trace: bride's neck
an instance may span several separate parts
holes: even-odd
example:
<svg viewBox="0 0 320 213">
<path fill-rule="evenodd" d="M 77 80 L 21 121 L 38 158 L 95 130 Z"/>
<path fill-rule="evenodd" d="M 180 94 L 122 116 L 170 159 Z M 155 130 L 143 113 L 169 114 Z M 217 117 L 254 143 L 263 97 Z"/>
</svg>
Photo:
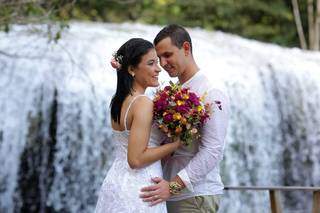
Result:
<svg viewBox="0 0 320 213">
<path fill-rule="evenodd" d="M 145 88 L 138 84 L 134 82 L 133 87 L 132 87 L 134 92 L 132 93 L 135 94 L 139 94 L 137 95 L 141 94 L 144 94 L 146 89 L 147 88 Z"/>
</svg>

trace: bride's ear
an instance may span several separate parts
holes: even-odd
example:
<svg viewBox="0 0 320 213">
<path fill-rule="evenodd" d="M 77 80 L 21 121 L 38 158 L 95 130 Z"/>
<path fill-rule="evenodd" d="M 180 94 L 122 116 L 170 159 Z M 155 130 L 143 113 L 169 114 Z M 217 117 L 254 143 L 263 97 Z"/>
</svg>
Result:
<svg viewBox="0 0 320 213">
<path fill-rule="evenodd" d="M 129 66 L 128 70 L 129 74 L 133 77 L 135 77 L 135 75 L 134 68 L 131 66 Z"/>
</svg>

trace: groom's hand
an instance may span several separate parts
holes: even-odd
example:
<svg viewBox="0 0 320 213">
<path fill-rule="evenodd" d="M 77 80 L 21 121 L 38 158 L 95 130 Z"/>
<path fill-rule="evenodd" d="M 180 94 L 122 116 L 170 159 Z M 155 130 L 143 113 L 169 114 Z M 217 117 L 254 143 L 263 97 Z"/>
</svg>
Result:
<svg viewBox="0 0 320 213">
<path fill-rule="evenodd" d="M 156 184 L 154 185 L 142 188 L 141 190 L 142 194 L 139 196 L 146 202 L 150 202 L 150 206 L 153 206 L 157 204 L 167 200 L 170 196 L 169 186 L 169 182 L 159 177 L 156 177 L 151 179 Z"/>
</svg>

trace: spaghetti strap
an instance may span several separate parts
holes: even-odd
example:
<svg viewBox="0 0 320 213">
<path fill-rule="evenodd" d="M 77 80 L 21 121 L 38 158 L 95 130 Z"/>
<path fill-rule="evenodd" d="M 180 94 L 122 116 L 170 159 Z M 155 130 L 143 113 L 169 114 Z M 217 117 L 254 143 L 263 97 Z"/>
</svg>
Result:
<svg viewBox="0 0 320 213">
<path fill-rule="evenodd" d="M 143 94 L 139 95 L 138 95 L 133 98 L 130 103 L 126 111 L 124 118 L 124 125 L 126 132 L 128 130 L 127 127 L 127 115 L 131 106 L 135 100 L 139 97 L 143 96 L 148 97 L 147 95 Z"/>
</svg>

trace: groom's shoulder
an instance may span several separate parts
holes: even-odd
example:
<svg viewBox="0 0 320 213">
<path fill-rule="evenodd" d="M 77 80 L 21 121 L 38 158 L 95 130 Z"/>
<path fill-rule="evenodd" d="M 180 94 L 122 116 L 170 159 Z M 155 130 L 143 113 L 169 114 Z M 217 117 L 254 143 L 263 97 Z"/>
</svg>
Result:
<svg viewBox="0 0 320 213">
<path fill-rule="evenodd" d="M 225 93 L 227 92 L 225 92 L 220 89 L 212 87 L 210 87 L 207 92 L 208 96 L 209 99 L 213 100 L 217 101 L 216 100 L 229 103 L 229 98 L 227 94 Z"/>
</svg>

